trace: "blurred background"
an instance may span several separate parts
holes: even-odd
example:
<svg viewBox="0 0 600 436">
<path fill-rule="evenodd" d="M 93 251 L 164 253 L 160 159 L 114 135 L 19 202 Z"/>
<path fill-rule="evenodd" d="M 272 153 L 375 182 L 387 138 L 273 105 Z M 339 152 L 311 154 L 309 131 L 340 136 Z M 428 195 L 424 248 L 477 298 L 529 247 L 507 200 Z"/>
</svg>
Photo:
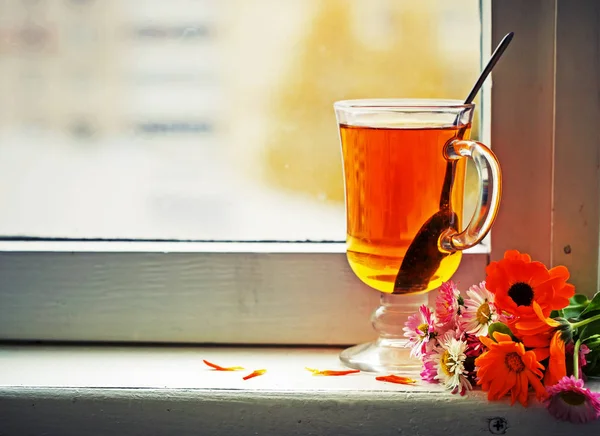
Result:
<svg viewBox="0 0 600 436">
<path fill-rule="evenodd" d="M 479 0 L 9 0 L 0 0 L 0 234 L 4 237 L 231 240 L 345 240 L 342 166 L 333 102 L 340 99 L 396 97 L 465 98 L 480 71 L 481 27 Z M 476 174 L 470 170 L 467 181 L 467 215 L 472 211 L 477 187 Z M 480 130 L 477 116 L 473 136 L 478 138 Z"/>
</svg>

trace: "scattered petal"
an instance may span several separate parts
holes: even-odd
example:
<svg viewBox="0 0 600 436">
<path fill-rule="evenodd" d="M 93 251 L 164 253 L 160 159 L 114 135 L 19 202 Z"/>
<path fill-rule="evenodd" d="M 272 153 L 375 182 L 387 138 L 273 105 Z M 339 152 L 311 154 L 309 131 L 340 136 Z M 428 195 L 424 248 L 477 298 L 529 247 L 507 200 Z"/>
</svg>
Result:
<svg viewBox="0 0 600 436">
<path fill-rule="evenodd" d="M 219 365 L 210 362 L 206 360 L 203 360 L 204 363 L 215 370 L 220 371 L 236 371 L 243 370 L 244 368 L 240 366 L 227 367 L 223 367 Z"/>
<path fill-rule="evenodd" d="M 244 377 L 243 376 L 243 380 L 247 380 L 265 374 L 267 370 L 265 369 L 260 369 L 254 371 L 250 374 Z"/>
<path fill-rule="evenodd" d="M 376 380 L 379 381 L 394 383 L 399 384 L 406 384 L 404 385 L 413 384 L 417 381 L 411 378 L 395 375 L 391 374 L 393 375 L 384 376 L 380 376 L 376 377 Z"/>
<path fill-rule="evenodd" d="M 358 373 L 361 371 L 359 370 L 320 370 L 306 367 L 307 370 L 313 373 L 313 375 L 322 376 L 343 376 L 345 375 Z"/>
</svg>

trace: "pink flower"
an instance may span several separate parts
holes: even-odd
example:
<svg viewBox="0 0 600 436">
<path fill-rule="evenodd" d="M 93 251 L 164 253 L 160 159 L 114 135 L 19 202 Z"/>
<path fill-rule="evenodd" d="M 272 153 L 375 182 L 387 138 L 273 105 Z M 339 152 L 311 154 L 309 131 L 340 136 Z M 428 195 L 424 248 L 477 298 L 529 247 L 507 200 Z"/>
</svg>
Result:
<svg viewBox="0 0 600 436">
<path fill-rule="evenodd" d="M 586 355 L 589 354 L 591 350 L 589 349 L 587 345 L 583 344 L 581 344 L 579 350 L 579 362 L 581 367 L 586 366 L 587 364 Z"/>
<path fill-rule="evenodd" d="M 422 380 L 432 383 L 438 383 L 437 374 L 437 365 L 433 360 L 433 356 L 438 352 L 436 348 L 431 349 L 433 350 L 428 351 L 422 356 L 423 368 L 420 374 Z"/>
<path fill-rule="evenodd" d="M 435 310 L 435 314 L 437 321 L 437 325 L 439 332 L 442 332 L 454 328 L 457 321 L 460 307 L 459 304 L 460 293 L 453 281 L 443 282 L 436 297 Z"/>
<path fill-rule="evenodd" d="M 494 295 L 486 289 L 484 281 L 477 285 L 471 286 L 466 293 L 467 297 L 464 301 L 465 306 L 462 312 L 460 322 L 462 329 L 467 333 L 479 336 L 487 336 L 489 324 L 498 321 L 499 317 L 494 302 Z"/>
<path fill-rule="evenodd" d="M 421 357 L 427 350 L 428 342 L 435 337 L 435 318 L 428 307 L 425 305 L 420 305 L 418 312 L 410 316 L 406 322 L 403 329 L 405 338 L 406 336 L 409 340 L 406 346 L 411 346 L 412 348 L 410 355 L 414 357 Z"/>
<path fill-rule="evenodd" d="M 579 373 L 584 381 L 586 380 L 586 376 L 582 371 L 582 367 L 587 365 L 586 355 L 590 353 L 590 349 L 583 343 L 579 348 L 579 360 L 578 358 L 579 366 Z M 573 374 L 573 361 L 574 343 L 570 342 L 566 345 L 565 350 L 566 358 L 567 374 Z"/>
<path fill-rule="evenodd" d="M 467 348 L 466 353 L 467 357 L 477 357 L 482 354 L 484 350 L 483 345 L 476 335 L 466 334 L 464 336 L 467 344 Z"/>
<path fill-rule="evenodd" d="M 555 418 L 576 423 L 585 423 L 597 419 L 600 415 L 600 394 L 592 392 L 584 386 L 583 380 L 570 376 L 565 376 L 556 384 L 547 388 L 549 396 L 545 403 L 549 411 Z"/>
</svg>

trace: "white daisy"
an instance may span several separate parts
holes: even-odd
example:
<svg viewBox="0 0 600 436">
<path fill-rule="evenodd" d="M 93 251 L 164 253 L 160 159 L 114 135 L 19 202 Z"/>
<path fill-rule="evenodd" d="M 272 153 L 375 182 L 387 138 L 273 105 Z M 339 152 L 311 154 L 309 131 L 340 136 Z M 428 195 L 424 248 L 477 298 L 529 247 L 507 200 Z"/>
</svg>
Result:
<svg viewBox="0 0 600 436">
<path fill-rule="evenodd" d="M 453 393 L 459 393 L 463 396 L 466 391 L 472 389 L 471 383 L 467 380 L 467 371 L 465 370 L 464 363 L 466 359 L 466 350 L 467 346 L 466 342 L 461 339 L 457 339 L 455 331 L 448 331 L 439 341 L 439 350 L 433 357 L 433 361 L 436 365 L 437 373 L 435 379 L 439 380 L 445 387 Z"/>
<path fill-rule="evenodd" d="M 467 292 L 467 298 L 464 299 L 464 307 L 462 311 L 460 321 L 462 330 L 467 333 L 479 336 L 487 336 L 489 325 L 498 320 L 498 314 L 494 302 L 494 295 L 486 289 L 484 281 L 478 285 L 471 286 Z"/>
</svg>

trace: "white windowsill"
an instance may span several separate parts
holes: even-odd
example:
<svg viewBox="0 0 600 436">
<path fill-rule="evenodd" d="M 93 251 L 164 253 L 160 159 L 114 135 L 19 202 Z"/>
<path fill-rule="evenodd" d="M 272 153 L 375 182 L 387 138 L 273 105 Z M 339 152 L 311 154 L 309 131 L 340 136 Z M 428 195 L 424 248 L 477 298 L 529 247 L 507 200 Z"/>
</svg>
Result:
<svg viewBox="0 0 600 436">
<path fill-rule="evenodd" d="M 244 434 L 353 434 L 360 435 L 409 434 L 413 435 L 490 434 L 490 419 L 503 418 L 508 424 L 507 434 L 527 434 L 535 430 L 550 435 L 566 434 L 576 428 L 579 434 L 599 434 L 600 421 L 583 427 L 554 421 L 542 407 L 534 402 L 527 410 L 518 405 L 511 408 L 507 402 L 487 402 L 483 392 L 472 392 L 464 397 L 449 394 L 436 385 L 421 383 L 414 387 L 377 382 L 374 375 L 364 373 L 340 377 L 315 377 L 305 370 L 305 366 L 326 369 L 340 368 L 337 357 L 339 349 L 189 347 L 35 346 L 7 346 L 0 346 L 0 435 L 47 433 L 56 434 Z M 218 372 L 210 370 L 202 362 L 203 358 L 222 365 L 241 365 L 249 370 L 239 372 Z M 265 375 L 246 381 L 240 378 L 253 370 L 268 369 Z M 593 389 L 598 390 L 600 383 L 594 382 Z"/>
<path fill-rule="evenodd" d="M 339 348 L 306 348 L 204 347 L 198 348 L 186 347 L 46 346 L 2 346 L 0 350 L 0 387 L 22 386 L 28 387 L 101 388 L 135 388 L 248 390 L 255 391 L 321 391 L 367 391 L 371 390 L 423 392 L 440 391 L 437 386 L 425 384 L 410 388 L 376 381 L 374 375 L 363 373 L 340 377 L 315 377 L 304 367 L 346 370 L 338 361 Z M 214 370 L 203 364 L 203 359 L 224 366 L 243 366 L 245 370 L 227 372 Z M 241 378 L 256 369 L 268 369 L 264 375 L 244 382 Z M 419 374 L 411 374 L 417 379 Z"/>
<path fill-rule="evenodd" d="M 222 242 L 183 241 L 179 242 L 158 241 L 86 241 L 22 240 L 0 240 L 0 252 L 89 252 L 93 253 L 100 252 L 123 253 L 196 253 L 345 253 L 346 247 L 344 242 L 318 242 L 313 241 L 299 242 L 293 241 L 289 242 L 283 241 L 259 242 L 250 241 Z M 465 251 L 465 253 L 478 254 L 489 253 L 490 249 L 489 243 L 487 239 L 481 243 Z"/>
</svg>

